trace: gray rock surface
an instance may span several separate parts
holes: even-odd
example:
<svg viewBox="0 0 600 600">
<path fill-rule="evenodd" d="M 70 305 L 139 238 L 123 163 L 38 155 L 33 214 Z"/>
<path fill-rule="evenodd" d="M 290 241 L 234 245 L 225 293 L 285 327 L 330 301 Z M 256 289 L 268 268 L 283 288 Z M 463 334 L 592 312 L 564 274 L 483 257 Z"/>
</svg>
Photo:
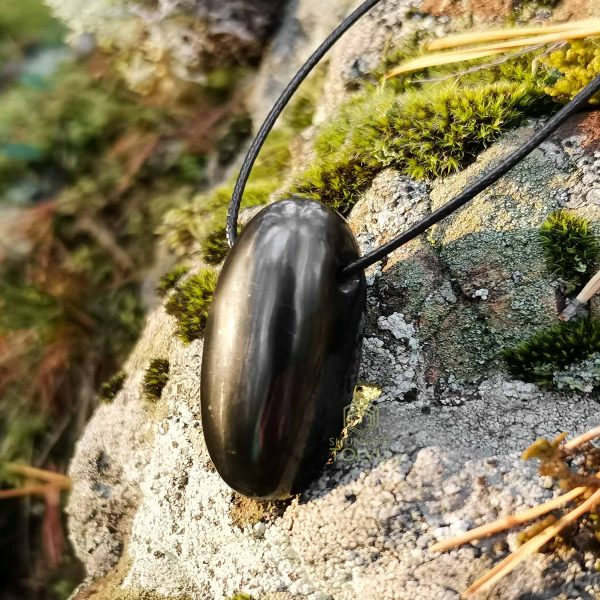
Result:
<svg viewBox="0 0 600 600">
<path fill-rule="evenodd" d="M 324 97 L 328 100 L 320 105 L 316 118 L 317 122 L 324 121 L 357 86 L 361 81 L 369 80 L 372 73 L 379 67 L 387 51 L 399 41 L 408 40 L 418 32 L 426 32 L 438 36 L 443 35 L 448 29 L 449 19 L 446 17 L 436 18 L 419 10 L 423 2 L 419 0 L 383 0 L 355 25 L 351 32 L 340 40 L 331 52 L 331 64 L 324 87 Z"/>
<path fill-rule="evenodd" d="M 258 76 L 254 81 L 248 103 L 255 125 L 260 125 L 267 115 L 270 108 L 293 76 L 314 51 L 352 8 L 359 4 L 361 0 L 328 0 L 327 10 L 323 10 L 323 3 L 318 0 L 290 0 L 285 8 L 281 23 L 272 40 L 261 64 Z M 325 63 L 330 58 L 326 56 Z"/>
</svg>

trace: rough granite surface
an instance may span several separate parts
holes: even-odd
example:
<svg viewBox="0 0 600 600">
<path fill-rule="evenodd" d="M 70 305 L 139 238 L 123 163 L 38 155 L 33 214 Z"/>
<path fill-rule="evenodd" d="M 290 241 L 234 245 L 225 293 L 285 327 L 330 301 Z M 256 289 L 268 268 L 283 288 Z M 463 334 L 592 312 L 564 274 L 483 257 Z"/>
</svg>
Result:
<svg viewBox="0 0 600 600">
<path fill-rule="evenodd" d="M 457 600 L 464 589 L 517 545 L 515 532 L 439 555 L 427 550 L 432 543 L 556 495 L 551 483 L 537 475 L 535 463 L 522 463 L 518 453 L 539 437 L 551 437 L 565 430 L 574 435 L 600 423 L 594 394 L 541 391 L 537 386 L 510 378 L 498 357 L 499 349 L 556 320 L 560 308 L 555 285 L 545 269 L 535 233 L 549 211 L 566 206 L 600 226 L 600 126 L 594 114 L 584 114 L 571 121 L 513 171 L 457 214 L 368 270 L 368 308 L 360 381 L 381 391 L 367 414 L 370 426 L 353 429 L 343 449 L 304 495 L 273 509 L 239 498 L 222 482 L 211 463 L 203 440 L 199 404 L 202 340 L 184 346 L 174 335 L 175 323 L 160 306 L 149 316 L 146 329 L 125 368 L 129 378 L 113 402 L 98 409 L 79 443 L 69 472 L 75 483 L 69 506 L 71 539 L 90 576 L 75 597 L 82 597 L 93 586 L 140 591 L 138 596 L 222 600 L 241 591 L 259 600 Z M 363 252 L 368 252 L 440 205 L 530 135 L 535 122 L 505 135 L 460 174 L 427 184 L 413 181 L 391 169 L 381 173 L 348 218 Z M 600 597 L 600 579 L 594 555 L 579 550 L 564 560 L 545 554 L 537 554 L 481 598 L 500 600 L 586 600 Z M 145 367 L 156 357 L 170 359 L 170 379 L 158 404 L 145 401 L 140 387 Z M 389 19 L 400 18 L 409 4 L 388 0 Z M 578 378 L 578 372 L 558 375 Z"/>
</svg>

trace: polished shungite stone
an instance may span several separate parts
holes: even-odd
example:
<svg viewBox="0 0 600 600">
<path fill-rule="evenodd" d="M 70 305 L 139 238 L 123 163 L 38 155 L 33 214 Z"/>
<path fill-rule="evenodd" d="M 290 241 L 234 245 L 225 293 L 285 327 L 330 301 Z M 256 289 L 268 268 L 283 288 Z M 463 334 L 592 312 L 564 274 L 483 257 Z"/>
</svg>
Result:
<svg viewBox="0 0 600 600">
<path fill-rule="evenodd" d="M 339 436 L 343 427 L 344 407 L 350 403 L 358 369 L 366 300 L 366 287 L 363 272 L 341 282 L 338 275 L 340 269 L 358 257 L 358 247 L 347 224 L 336 212 L 317 202 L 296 198 L 272 204 L 259 213 L 245 228 L 226 260 L 218 282 L 206 329 L 201 380 L 202 421 L 206 443 L 216 469 L 229 486 L 247 496 L 268 499 L 285 498 L 304 490 L 317 475 L 328 458 L 330 439 Z"/>
</svg>

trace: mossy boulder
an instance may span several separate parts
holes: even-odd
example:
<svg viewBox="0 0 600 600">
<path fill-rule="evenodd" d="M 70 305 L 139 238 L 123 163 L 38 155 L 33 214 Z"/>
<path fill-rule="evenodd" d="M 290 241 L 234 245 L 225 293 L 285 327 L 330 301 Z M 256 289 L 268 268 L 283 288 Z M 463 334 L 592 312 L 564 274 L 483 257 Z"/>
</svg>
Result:
<svg viewBox="0 0 600 600">
<path fill-rule="evenodd" d="M 368 308 L 360 376 L 363 388 L 376 389 L 372 407 L 380 417 L 374 446 L 362 449 L 357 435 L 358 452 L 340 452 L 307 491 L 297 499 L 271 507 L 241 499 L 224 484 L 211 463 L 202 434 L 199 391 L 203 347 L 201 326 L 210 298 L 187 286 L 208 268 L 198 252 L 189 256 L 189 272 L 179 280 L 169 275 L 164 303 L 178 305 L 168 313 L 163 304 L 150 315 L 144 334 L 125 367 L 128 376 L 121 391 L 94 415 L 72 461 L 71 538 L 90 575 L 81 595 L 118 564 L 124 569 L 118 589 L 152 592 L 166 597 L 227 598 L 243 592 L 260 599 L 279 598 L 394 600 L 398 598 L 459 600 L 461 591 L 494 562 L 506 556 L 507 547 L 493 539 L 446 554 L 431 554 L 427 548 L 435 541 L 552 496 L 531 464 L 521 463 L 516 454 L 540 436 L 551 437 L 563 431 L 578 433 L 597 423 L 598 356 L 561 368 L 550 391 L 513 377 L 502 357 L 502 350 L 556 323 L 565 300 L 564 290 L 549 267 L 539 231 L 549 215 L 560 208 L 587 220 L 594 235 L 600 228 L 599 172 L 600 123 L 593 112 L 575 117 L 505 177 L 456 214 L 368 270 Z M 541 120 L 514 121 L 485 142 L 455 174 L 417 179 L 397 165 L 385 166 L 370 174 L 348 210 L 348 218 L 363 252 L 368 252 L 436 209 L 528 138 Z M 600 594 L 594 554 L 581 549 L 560 565 L 551 554 L 539 556 L 524 564 L 483 599 L 512 600 L 528 596 L 569 599 Z M 444 30 L 457 26 L 454 21 L 421 16 L 410 2 L 387 0 L 366 23 L 379 57 L 391 35 L 409 36 L 415 28 L 396 29 L 401 20 L 432 22 Z M 143 380 L 152 356 L 169 360 L 169 377 L 156 404 L 144 399 Z M 341 56 L 333 58 L 315 117 L 332 114 L 327 88 L 339 74 Z M 343 64 L 361 63 L 360 45 L 349 40 L 342 48 Z M 362 84 L 363 75 L 343 82 L 338 100 L 345 102 Z M 301 171 L 315 155 L 301 150 L 293 159 Z M 182 337 L 182 319 L 193 319 L 194 336 Z M 307 141 L 315 137 L 311 127 L 302 134 Z M 224 211 L 220 196 L 213 206 Z"/>
<path fill-rule="evenodd" d="M 597 367 L 595 359 L 560 374 L 559 391 L 546 392 L 510 377 L 499 354 L 508 343 L 555 322 L 559 309 L 538 230 L 550 212 L 561 206 L 588 219 L 595 229 L 600 221 L 600 207 L 589 192 L 599 185 L 592 145 L 599 132 L 589 124 L 594 115 L 580 115 L 479 199 L 432 231 L 392 254 L 384 264 L 368 270 L 369 306 L 360 378 L 382 390 L 376 402 L 380 420 L 377 451 L 333 462 L 299 501 L 268 508 L 247 506 L 240 512 L 240 499 L 219 479 L 206 452 L 199 415 L 199 383 L 203 340 L 178 341 L 176 320 L 158 307 L 126 367 L 128 379 L 111 404 L 98 409 L 80 443 L 70 471 L 76 483 L 70 505 L 72 538 L 93 579 L 103 575 L 117 562 L 125 560 L 122 590 L 151 590 L 167 597 L 227 597 L 243 590 L 260 599 L 284 591 L 299 598 L 396 598 L 408 593 L 425 600 L 465 586 L 505 551 L 492 542 L 444 555 L 430 555 L 425 547 L 438 538 L 477 524 L 499 506 L 508 511 L 537 502 L 549 495 L 531 465 L 522 465 L 514 454 L 538 437 L 585 430 L 593 423 L 597 405 L 589 387 Z M 527 126 L 503 137 L 463 173 L 431 183 L 417 182 L 391 169 L 382 172 L 351 213 L 350 222 L 365 253 L 434 209 L 532 133 Z M 583 551 L 558 570 L 551 557 L 540 557 L 500 584 L 490 597 L 517 600 L 525 589 L 546 598 L 578 579 L 597 591 L 593 557 Z M 150 355 L 168 358 L 171 371 L 157 410 L 145 400 L 142 385 Z M 410 573 L 422 573 L 415 591 Z"/>
<path fill-rule="evenodd" d="M 592 228 L 597 232 L 600 224 L 597 204 L 585 200 L 598 181 L 581 143 L 588 138 L 590 116 L 575 119 L 495 185 L 426 234 L 390 256 L 375 276 L 373 291 L 387 311 L 399 312 L 418 322 L 418 334 L 425 347 L 428 381 L 433 384 L 441 377 L 476 379 L 503 367 L 501 351 L 555 322 L 564 305 L 555 276 L 549 269 L 539 230 L 549 214 L 562 207 L 576 205 L 575 213 L 591 218 Z M 389 171 L 376 178 L 373 189 L 362 198 L 351 213 L 350 222 L 359 238 L 368 240 L 368 247 L 376 247 L 445 203 L 480 175 L 494 166 L 531 135 L 533 129 L 525 127 L 507 135 L 479 157 L 475 164 L 456 175 L 434 181 L 428 194 L 424 185 Z M 586 181 L 585 189 L 572 190 L 574 178 Z M 579 138 L 570 135 L 574 128 L 581 131 Z"/>
</svg>

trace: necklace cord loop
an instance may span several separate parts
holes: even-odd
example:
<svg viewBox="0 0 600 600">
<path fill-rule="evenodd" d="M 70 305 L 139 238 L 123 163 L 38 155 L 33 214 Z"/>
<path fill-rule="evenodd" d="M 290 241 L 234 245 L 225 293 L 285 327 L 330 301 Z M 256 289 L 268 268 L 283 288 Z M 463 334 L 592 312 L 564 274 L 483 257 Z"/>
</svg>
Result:
<svg viewBox="0 0 600 600">
<path fill-rule="evenodd" d="M 413 239 L 463 206 L 507 173 L 552 134 L 567 120 L 584 106 L 596 93 L 600 92 L 600 74 L 556 113 L 525 143 L 503 160 L 494 168 L 483 175 L 459 194 L 440 208 L 412 227 L 372 252 L 362 257 L 343 268 L 339 274 L 343 279 L 376 263 L 392 252 Z M 237 239 L 237 222 L 244 191 L 253 167 L 260 151 L 277 120 L 301 84 L 336 42 L 363 16 L 382 0 L 367 0 L 345 19 L 328 37 L 304 64 L 285 89 L 272 108 L 253 141 L 242 164 L 227 213 L 226 234 L 228 243 L 231 248 Z"/>
<path fill-rule="evenodd" d="M 304 64 L 287 86 L 269 113 L 259 130 L 248 151 L 241 168 L 227 212 L 226 234 L 228 245 L 232 247 L 237 237 L 237 222 L 244 191 L 252 169 L 260 151 L 277 120 L 301 84 L 319 63 L 325 55 L 338 40 L 363 16 L 382 0 L 367 0 L 352 13 L 333 31 Z"/>
</svg>

